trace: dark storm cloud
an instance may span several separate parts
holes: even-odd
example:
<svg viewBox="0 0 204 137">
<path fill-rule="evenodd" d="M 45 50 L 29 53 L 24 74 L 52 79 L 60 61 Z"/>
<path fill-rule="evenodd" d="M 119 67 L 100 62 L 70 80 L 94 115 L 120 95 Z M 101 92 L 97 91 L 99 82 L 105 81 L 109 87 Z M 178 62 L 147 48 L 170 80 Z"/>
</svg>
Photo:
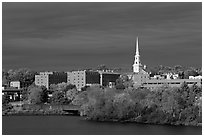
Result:
<svg viewBox="0 0 204 137">
<path fill-rule="evenodd" d="M 140 48 L 142 60 L 145 64 L 153 66 L 158 64 L 171 65 L 179 64 L 184 65 L 194 65 L 201 66 L 202 26 L 201 3 L 138 3 L 133 3 L 3 3 L 3 51 L 3 67 L 22 66 L 32 67 L 38 69 L 45 64 L 45 68 L 62 69 L 92 67 L 102 63 L 118 67 L 131 67 L 133 62 L 135 37 L 139 34 L 140 42 Z"/>
</svg>

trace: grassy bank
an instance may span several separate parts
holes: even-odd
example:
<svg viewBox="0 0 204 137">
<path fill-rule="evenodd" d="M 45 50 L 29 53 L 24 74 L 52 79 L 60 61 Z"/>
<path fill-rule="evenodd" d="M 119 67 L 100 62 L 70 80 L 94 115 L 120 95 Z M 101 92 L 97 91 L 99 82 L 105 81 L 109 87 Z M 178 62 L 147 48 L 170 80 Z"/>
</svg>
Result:
<svg viewBox="0 0 204 137">
<path fill-rule="evenodd" d="M 7 105 L 6 109 L 3 109 L 2 114 L 3 116 L 18 115 L 72 115 L 69 113 L 62 110 L 66 107 L 67 108 L 71 107 L 70 108 L 73 106 L 63 105 L 57 105 L 43 104 L 39 105 L 23 104 L 25 105 L 21 105 L 11 106 L 10 104 L 9 108 Z"/>
</svg>

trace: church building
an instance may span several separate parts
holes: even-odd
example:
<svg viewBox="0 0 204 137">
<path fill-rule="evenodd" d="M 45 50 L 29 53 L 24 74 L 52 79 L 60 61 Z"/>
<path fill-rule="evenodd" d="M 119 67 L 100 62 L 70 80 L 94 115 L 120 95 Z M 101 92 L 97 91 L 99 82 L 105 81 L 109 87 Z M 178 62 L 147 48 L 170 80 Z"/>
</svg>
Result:
<svg viewBox="0 0 204 137">
<path fill-rule="evenodd" d="M 151 79 L 148 73 L 145 71 L 146 67 L 145 65 L 143 66 L 140 59 L 139 48 L 139 41 L 137 36 L 135 47 L 136 45 L 135 59 L 134 57 L 133 71 L 132 78 L 134 86 L 135 87 L 141 87 L 146 88 L 152 90 L 153 90 L 164 85 L 167 85 L 171 87 L 180 87 L 183 82 L 185 82 L 190 86 L 194 85 L 192 84 L 198 84 L 196 85 L 201 86 L 202 84 L 202 79 Z"/>
<path fill-rule="evenodd" d="M 145 71 L 146 67 L 146 65 L 143 66 L 141 63 L 140 59 L 139 48 L 139 42 L 138 37 L 137 37 L 135 45 L 136 46 L 136 50 L 135 55 L 133 67 L 133 74 L 132 78 L 134 83 L 134 86 L 137 87 L 141 85 L 143 84 L 141 83 L 147 82 L 145 81 L 149 79 L 149 74 Z"/>
</svg>

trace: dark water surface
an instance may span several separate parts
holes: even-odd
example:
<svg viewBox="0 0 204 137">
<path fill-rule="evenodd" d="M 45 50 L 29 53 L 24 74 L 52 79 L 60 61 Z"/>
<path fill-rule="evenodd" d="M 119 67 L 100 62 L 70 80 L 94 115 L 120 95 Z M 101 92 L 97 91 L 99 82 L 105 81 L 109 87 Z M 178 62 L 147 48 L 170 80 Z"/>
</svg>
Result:
<svg viewBox="0 0 204 137">
<path fill-rule="evenodd" d="M 75 116 L 2 116 L 2 129 L 3 135 L 187 135 L 185 134 L 192 135 L 198 135 L 202 134 L 202 127 L 182 126 L 178 126 L 156 125 L 141 124 L 131 123 L 127 123 L 107 122 L 86 121 L 83 117 Z"/>
</svg>

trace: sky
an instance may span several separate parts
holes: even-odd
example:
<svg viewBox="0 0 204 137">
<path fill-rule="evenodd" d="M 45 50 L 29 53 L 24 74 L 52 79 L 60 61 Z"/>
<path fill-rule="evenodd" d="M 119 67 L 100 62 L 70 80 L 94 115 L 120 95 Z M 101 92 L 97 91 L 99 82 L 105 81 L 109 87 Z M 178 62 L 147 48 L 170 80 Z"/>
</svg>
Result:
<svg viewBox="0 0 204 137">
<path fill-rule="evenodd" d="M 166 2 L 162 3 L 156 2 L 152 3 L 148 2 L 141 3 L 137 2 L 127 3 L 122 2 L 104 3 L 97 2 L 93 3 L 89 2 L 84 2 L 73 3 L 69 2 L 63 3 L 62 2 L 56 3 L 51 2 L 41 3 L 3 2 L 2 7 L 2 69 L 8 69 L 29 68 L 33 70 L 66 71 L 88 68 L 93 68 L 103 64 L 111 68 L 132 68 L 135 52 L 135 45 L 136 37 L 139 36 L 139 48 L 141 62 L 149 67 L 160 65 L 171 66 L 180 65 L 187 66 L 202 67 L 202 2 L 180 3 L 176 2 Z"/>
</svg>

